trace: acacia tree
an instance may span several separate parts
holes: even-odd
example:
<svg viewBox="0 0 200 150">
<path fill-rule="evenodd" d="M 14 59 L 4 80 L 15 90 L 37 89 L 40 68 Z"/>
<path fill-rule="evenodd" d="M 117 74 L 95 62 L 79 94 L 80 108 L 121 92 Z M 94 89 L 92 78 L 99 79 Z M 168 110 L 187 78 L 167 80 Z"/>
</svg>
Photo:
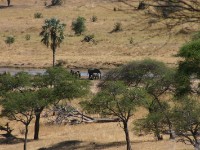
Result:
<svg viewBox="0 0 200 150">
<path fill-rule="evenodd" d="M 6 94 L 5 99 L 4 97 L 1 101 L 1 104 L 3 108 L 2 113 L 2 115 L 7 117 L 11 120 L 14 120 L 22 123 L 25 127 L 24 147 L 24 150 L 28 149 L 27 148 L 27 141 L 28 131 L 28 127 L 30 123 L 34 117 L 34 108 L 36 107 L 37 103 L 35 102 L 36 100 L 35 94 L 33 92 L 27 91 L 22 93 L 20 92 L 14 91 L 16 92 L 11 92 Z"/>
<path fill-rule="evenodd" d="M 167 67 L 164 63 L 152 60 L 144 60 L 140 61 L 134 61 L 120 67 L 111 71 L 104 75 L 104 79 L 99 86 L 103 87 L 107 82 L 108 81 L 112 80 L 113 81 L 120 80 L 124 82 L 127 86 L 132 87 L 142 87 L 146 90 L 150 97 L 149 101 L 145 104 L 144 108 L 145 106 L 149 112 L 154 114 L 158 110 L 155 106 L 159 107 L 160 111 L 164 116 L 170 132 L 170 138 L 174 138 L 172 132 L 172 124 L 170 120 L 169 111 L 162 102 L 162 95 L 171 91 L 172 87 L 174 83 L 174 73 L 173 69 Z M 157 130 L 159 129 L 154 129 Z"/>
<path fill-rule="evenodd" d="M 185 97 L 176 102 L 175 108 L 173 109 L 172 118 L 173 125 L 177 136 L 179 136 L 178 142 L 182 142 L 186 144 L 191 144 L 194 148 L 196 150 L 200 150 L 200 140 L 199 136 L 200 130 L 200 115 L 199 117 L 200 109 L 200 105 L 197 98 L 192 97 Z"/>
<path fill-rule="evenodd" d="M 181 47 L 177 55 L 178 56 L 182 58 L 183 58 L 183 60 L 179 62 L 179 65 L 177 75 L 177 96 L 181 96 L 187 94 L 195 93 L 199 95 L 199 85 L 200 73 L 199 69 L 200 71 L 199 65 L 200 67 L 200 40 L 196 40 L 188 43 L 187 43 Z M 197 85 L 193 84 L 195 79 L 198 84 Z"/>
<path fill-rule="evenodd" d="M 84 96 L 88 91 L 88 82 L 83 80 L 79 80 L 70 74 L 66 69 L 59 67 L 55 67 L 53 68 L 48 68 L 46 72 L 42 75 L 31 76 L 26 73 L 22 72 L 19 73 L 14 76 L 12 76 L 9 74 L 5 74 L 0 76 L 0 91 L 1 96 L 6 98 L 6 93 L 12 92 L 13 91 L 17 91 L 21 93 L 23 93 L 29 91 L 34 91 L 35 97 L 35 103 L 38 105 L 35 105 L 34 111 L 35 123 L 34 138 L 35 140 L 39 139 L 40 117 L 41 114 L 45 107 L 49 106 L 49 105 L 58 103 L 60 100 L 65 99 L 71 100 L 71 99 Z"/>
<path fill-rule="evenodd" d="M 57 104 L 59 101 L 64 99 L 71 100 L 75 98 L 84 96 L 88 91 L 88 83 L 87 81 L 79 80 L 70 74 L 66 69 L 59 67 L 55 67 L 53 68 L 48 68 L 44 75 L 40 75 L 36 76 L 35 77 L 33 82 L 34 88 L 38 89 L 37 91 L 37 95 L 39 100 L 38 105 L 35 109 L 35 116 L 36 118 L 35 123 L 35 127 L 34 138 L 35 140 L 39 139 L 39 134 L 40 116 L 45 107 L 49 106 L 51 104 Z M 49 88 L 47 87 L 52 86 Z"/>
<path fill-rule="evenodd" d="M 55 65 L 55 54 L 57 49 L 63 41 L 65 36 L 64 37 L 64 33 L 65 27 L 66 25 L 59 22 L 61 21 L 55 18 L 50 18 L 52 19 L 47 19 L 42 27 L 42 32 L 41 30 L 40 35 L 42 38 L 41 42 L 48 47 L 50 46 L 53 53 L 53 68 Z"/>
<path fill-rule="evenodd" d="M 139 119 L 134 122 L 134 130 L 139 134 L 154 134 L 154 135 L 157 139 L 158 140 L 163 140 L 162 132 L 163 134 L 166 131 L 167 127 L 167 122 L 166 118 L 162 112 L 162 110 L 158 104 L 153 100 L 152 101 L 148 99 L 144 104 L 143 106 L 147 109 L 149 113 L 143 118 Z M 167 110 L 169 106 L 168 105 L 166 102 L 162 102 L 162 106 L 166 107 L 165 108 L 165 110 Z"/>
<path fill-rule="evenodd" d="M 102 89 L 102 91 L 97 94 L 91 101 L 86 101 L 82 103 L 83 108 L 89 112 L 92 113 L 98 113 L 104 116 L 113 116 L 117 117 L 122 121 L 124 133 L 126 138 L 127 150 L 131 150 L 131 144 L 130 140 L 128 127 L 128 123 L 130 119 L 133 115 L 136 110 L 137 106 L 139 106 L 145 98 L 145 93 L 143 89 L 141 88 L 131 88 L 127 87 L 124 83 L 117 81 L 119 82 L 108 82 L 106 86 Z"/>
</svg>

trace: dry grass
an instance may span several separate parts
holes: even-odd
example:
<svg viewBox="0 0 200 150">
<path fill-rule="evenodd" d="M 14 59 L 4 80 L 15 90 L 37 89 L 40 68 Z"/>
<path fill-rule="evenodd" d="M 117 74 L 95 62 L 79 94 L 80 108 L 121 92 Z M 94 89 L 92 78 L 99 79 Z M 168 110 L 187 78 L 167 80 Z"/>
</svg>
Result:
<svg viewBox="0 0 200 150">
<path fill-rule="evenodd" d="M 46 18 L 56 17 L 67 24 L 66 35 L 66 39 L 57 52 L 57 60 L 63 60 L 67 62 L 66 67 L 71 68 L 75 67 L 82 68 L 92 67 L 111 68 L 125 63 L 132 60 L 142 59 L 147 57 L 163 61 L 169 64 L 173 65 L 177 63 L 177 59 L 173 55 L 177 52 L 179 48 L 189 37 L 189 35 L 178 35 L 171 37 L 167 45 L 162 46 L 167 40 L 166 31 L 159 29 L 161 25 L 152 26 L 147 30 L 140 30 L 146 27 L 149 20 L 146 19 L 142 12 L 133 11 L 130 7 L 122 3 L 118 2 L 113 3 L 105 0 L 67 0 L 65 5 L 61 7 L 47 8 L 44 7 L 45 0 L 14 0 L 11 8 L 0 9 L 0 66 L 21 67 L 46 67 L 51 66 L 52 58 L 51 50 L 41 44 L 39 34 L 43 23 Z M 114 123 L 102 124 L 83 124 L 75 126 L 45 126 L 43 119 L 40 133 L 41 137 L 39 141 L 30 141 L 28 144 L 28 150 L 35 150 L 44 147 L 51 147 L 50 149 L 58 150 L 63 149 L 63 150 L 80 149 L 80 150 L 105 149 L 116 150 L 125 149 L 124 136 L 123 131 L 118 124 Z M 192 149 L 192 146 L 187 146 L 181 143 L 177 143 L 168 140 L 166 136 L 164 141 L 156 142 L 152 135 L 142 137 L 138 137 L 131 132 L 131 139 L 134 150 L 165 150 Z M 84 36 L 75 36 L 70 27 L 73 19 L 80 15 L 87 19 L 87 32 L 84 34 L 94 34 L 97 41 L 97 45 L 80 42 Z M 23 146 L 22 142 L 17 144 L 0 145 L 0 150 L 20 150 Z M 19 130 L 24 128 L 21 124 L 12 122 L 11 126 L 15 128 L 14 133 L 17 137 L 23 138 Z M 121 22 L 123 26 L 123 31 L 118 33 L 109 33 L 113 28 L 114 23 Z M 9 47 L 4 41 L 7 35 L 14 35 L 17 41 Z M 37 19 L 33 18 L 35 12 L 41 12 L 45 18 Z M 98 22 L 92 23 L 89 19 L 94 15 L 98 17 Z M 33 138 L 33 122 L 30 127 L 29 140 Z M 31 40 L 26 42 L 25 38 L 26 33 L 31 35 Z M 140 117 L 145 113 L 141 109 L 135 116 Z M 114 7 L 129 11 L 113 11 Z M 130 44 L 128 40 L 132 37 L 135 44 Z M 6 4 L 6 0 L 0 2 L 0 7 Z M 162 35 L 156 36 L 159 31 Z M 99 89 L 93 89 L 94 93 Z M 149 40 L 144 40 L 149 37 Z M 133 2 L 134 5 L 138 3 Z"/>
<path fill-rule="evenodd" d="M 124 133 L 122 129 L 118 123 L 110 123 L 94 124 L 96 123 L 88 124 L 82 124 L 73 126 L 69 125 L 55 126 L 47 126 L 43 124 L 41 127 L 40 140 L 38 141 L 33 141 L 31 140 L 28 144 L 28 150 L 35 150 L 46 147 L 49 150 L 72 150 L 76 149 L 84 150 L 103 149 L 116 150 L 121 150 L 125 149 Z M 181 143 L 177 143 L 174 141 L 168 140 L 168 137 L 163 137 L 166 139 L 162 141 L 155 141 L 153 135 L 143 136 L 137 137 L 131 130 L 130 135 L 131 139 L 133 148 L 136 150 L 189 150 L 193 148 L 191 146 L 187 146 Z M 23 143 L 17 143 L 19 144 L 14 144 L 0 145 L 1 150 L 19 150 L 23 148 Z M 14 134 L 18 137 L 24 138 L 23 137 L 18 130 L 22 128 L 21 124 L 15 123 L 15 129 Z M 33 135 L 33 124 L 31 124 L 30 129 L 29 135 L 29 139 L 32 139 Z M 141 110 L 138 113 L 139 116 L 141 114 Z M 130 126 L 131 128 L 131 123 Z"/>
<path fill-rule="evenodd" d="M 46 67 L 51 66 L 52 60 L 52 54 L 50 49 L 48 49 L 40 43 L 41 37 L 38 36 L 45 18 L 57 17 L 63 22 L 67 24 L 66 33 L 66 38 L 61 46 L 57 51 L 57 60 L 63 60 L 67 62 L 66 67 L 71 68 L 75 67 L 82 68 L 92 67 L 109 68 L 120 65 L 132 60 L 142 59 L 147 57 L 163 61 L 170 64 L 174 64 L 177 62 L 177 58 L 173 57 L 181 45 L 188 39 L 189 35 L 180 36 L 180 35 L 171 38 L 168 44 L 163 47 L 162 46 L 166 41 L 168 37 L 166 35 L 167 31 L 163 29 L 160 29 L 161 25 L 152 25 L 149 29 L 141 30 L 148 26 L 149 21 L 141 11 L 133 11 L 133 8 L 119 2 L 114 2 L 94 0 L 72 0 L 66 1 L 65 5 L 61 7 L 45 8 L 44 5 L 44 1 L 34 0 L 24 1 L 26 0 L 16 0 L 12 2 L 13 7 L 1 9 L 0 28 L 1 31 L 0 36 L 0 66 L 23 67 Z M 97 45 L 81 42 L 84 36 L 75 36 L 71 29 L 71 21 L 78 16 L 82 16 L 86 18 L 87 22 L 86 21 L 87 30 L 85 34 L 94 34 L 97 41 Z M 123 31 L 116 33 L 109 33 L 113 28 L 113 27 L 116 22 L 121 22 L 123 27 Z M 4 41 L 7 35 L 14 35 L 16 39 L 15 43 L 9 47 Z M 39 12 L 43 14 L 44 18 L 38 19 L 34 19 L 34 13 Z M 97 16 L 98 21 L 93 23 L 89 20 L 93 15 Z M 26 42 L 25 38 L 26 33 L 31 35 L 31 40 Z M 127 11 L 113 11 L 114 6 L 115 7 Z M 130 38 L 132 37 L 135 44 L 130 44 Z M 5 0 L 0 3 L 0 5 L 6 5 Z M 137 2 L 132 2 L 132 4 L 137 5 Z M 162 33 L 158 36 L 156 33 Z"/>
</svg>

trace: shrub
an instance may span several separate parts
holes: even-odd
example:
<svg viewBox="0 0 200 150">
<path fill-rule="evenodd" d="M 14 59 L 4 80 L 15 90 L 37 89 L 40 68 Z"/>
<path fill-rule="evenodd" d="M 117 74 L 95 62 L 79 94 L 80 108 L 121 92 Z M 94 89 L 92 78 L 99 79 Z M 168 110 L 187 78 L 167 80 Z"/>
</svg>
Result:
<svg viewBox="0 0 200 150">
<path fill-rule="evenodd" d="M 34 14 L 34 18 L 42 18 L 43 17 L 42 13 L 38 12 Z"/>
<path fill-rule="evenodd" d="M 90 34 L 92 35 L 86 35 L 82 41 L 83 42 L 91 42 L 89 41 L 95 42 L 94 38 L 94 34 Z"/>
<path fill-rule="evenodd" d="M 122 31 L 122 24 L 118 22 L 114 24 L 114 28 L 113 28 L 112 32 L 117 32 Z"/>
<path fill-rule="evenodd" d="M 53 0 L 51 1 L 52 5 L 52 6 L 61 5 L 63 4 L 63 0 Z"/>
<path fill-rule="evenodd" d="M 77 35 L 81 35 L 83 31 L 84 32 L 86 30 L 85 21 L 87 20 L 83 17 L 81 17 L 79 16 L 76 20 L 72 22 L 72 29 L 75 33 Z"/>
<path fill-rule="evenodd" d="M 31 37 L 30 34 L 26 34 L 25 37 L 25 38 L 27 41 L 30 40 Z"/>
<path fill-rule="evenodd" d="M 134 43 L 134 41 L 132 37 L 129 39 L 129 43 L 132 44 Z"/>
<path fill-rule="evenodd" d="M 91 19 L 92 22 L 96 22 L 97 20 L 97 16 L 95 16 L 93 15 Z"/>
<path fill-rule="evenodd" d="M 15 38 L 13 36 L 10 36 L 6 37 L 5 43 L 9 45 L 9 46 L 15 42 Z"/>
</svg>

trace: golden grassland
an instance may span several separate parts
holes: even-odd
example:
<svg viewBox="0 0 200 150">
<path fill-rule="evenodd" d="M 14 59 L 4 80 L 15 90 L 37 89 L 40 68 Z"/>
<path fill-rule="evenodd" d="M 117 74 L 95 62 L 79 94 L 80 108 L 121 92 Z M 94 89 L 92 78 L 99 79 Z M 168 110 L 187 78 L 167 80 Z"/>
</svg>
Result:
<svg viewBox="0 0 200 150">
<path fill-rule="evenodd" d="M 40 148 L 48 148 L 48 150 L 75 150 L 73 149 L 88 150 L 98 149 L 121 150 L 126 149 L 125 144 L 125 139 L 124 135 L 123 130 L 118 123 L 101 123 L 97 124 L 93 123 L 89 124 L 71 125 L 62 125 L 60 126 L 56 125 L 48 126 L 43 123 L 41 124 L 40 140 L 36 141 L 30 140 L 28 143 L 28 150 L 36 150 Z M 169 140 L 167 135 L 163 141 L 156 141 L 152 135 L 143 136 L 137 137 L 131 129 L 130 134 L 132 145 L 135 150 L 188 150 L 192 149 L 192 146 L 189 146 L 182 143 L 178 143 L 175 141 Z M 19 150 L 23 148 L 23 142 L 15 144 L 6 144 L 8 145 L 2 144 L 0 146 L 1 150 Z M 19 137 L 23 138 L 23 135 L 19 133 L 23 128 L 21 124 L 17 123 L 12 123 L 15 129 L 13 133 Z M 30 126 L 29 139 L 33 139 L 33 122 Z M 141 116 L 141 110 L 135 115 Z M 130 123 L 130 129 L 132 126 Z"/>
<path fill-rule="evenodd" d="M 67 24 L 65 33 L 66 38 L 57 51 L 56 60 L 62 60 L 66 62 L 65 66 L 69 68 L 86 68 L 90 67 L 107 68 L 112 68 L 133 60 L 138 60 L 146 58 L 151 58 L 159 60 L 171 65 L 176 65 L 178 59 L 174 56 L 182 44 L 189 40 L 190 34 L 178 34 L 180 29 L 174 30 L 174 35 L 169 38 L 166 29 L 162 28 L 163 24 L 152 25 L 148 24 L 149 21 L 142 11 L 134 11 L 133 8 L 120 2 L 111 2 L 107 0 L 67 0 L 64 6 L 58 7 L 45 8 L 44 5 L 45 0 L 12 0 L 12 7 L 0 9 L 0 66 L 13 67 L 29 67 L 42 68 L 52 66 L 52 51 L 41 44 L 39 34 L 45 18 L 55 17 Z M 118 150 L 125 149 L 125 137 L 122 129 L 117 123 L 87 124 L 82 124 L 74 126 L 67 125 L 55 126 L 46 126 L 44 117 L 42 120 L 40 136 L 40 141 L 33 141 L 33 131 L 34 123 L 30 125 L 28 149 L 35 150 L 44 147 L 54 150 L 70 150 L 75 149 L 86 150 L 101 149 Z M 136 150 L 186 150 L 194 149 L 190 146 L 168 140 L 168 136 L 162 141 L 155 141 L 153 135 L 143 136 L 137 137 L 132 130 L 130 134 L 133 147 Z M 86 18 L 87 32 L 80 36 L 75 36 L 71 29 L 71 22 L 78 16 L 82 16 Z M 23 142 L 13 144 L 0 144 L 0 150 L 20 150 L 23 146 Z M 19 123 L 11 122 L 11 126 L 15 129 L 13 132 L 18 138 L 24 138 L 20 131 L 24 127 Z M 97 44 L 87 43 L 80 42 L 86 34 L 94 34 Z M 123 31 L 116 33 L 109 33 L 116 22 L 121 22 L 123 26 Z M 16 39 L 15 43 L 10 46 L 6 45 L 4 41 L 8 35 L 13 35 Z M 144 110 L 138 110 L 134 117 L 138 118 L 145 114 Z M 37 12 L 41 12 L 44 18 L 35 19 L 33 14 Z M 98 17 L 97 22 L 91 22 L 90 19 L 94 15 Z M 0 0 L 0 7 L 6 5 L 6 0 Z M 28 42 L 24 37 L 29 33 L 31 38 Z M 113 11 L 114 6 L 121 11 Z M 92 87 L 94 93 L 99 89 Z M 137 2 L 132 1 L 133 5 L 137 5 Z M 131 37 L 134 44 L 130 44 Z M 130 129 L 133 127 L 130 122 Z M 46 1 L 50 4 L 50 0 Z"/>
<path fill-rule="evenodd" d="M 178 34 L 178 30 L 174 31 L 174 35 L 169 38 L 167 29 L 162 28 L 164 24 L 148 24 L 151 20 L 146 17 L 143 11 L 137 11 L 132 7 L 120 2 L 111 2 L 108 0 L 67 0 L 64 6 L 47 8 L 44 5 L 45 0 L 31 0 L 27 1 L 23 0 L 13 0 L 12 7 L 0 9 L 0 66 L 21 67 L 48 67 L 52 65 L 52 54 L 51 50 L 47 48 L 40 42 L 41 38 L 39 35 L 40 31 L 45 19 L 55 17 L 59 19 L 67 25 L 65 33 L 66 37 L 60 48 L 57 50 L 56 59 L 65 61 L 68 68 L 86 68 L 90 67 L 109 68 L 115 67 L 130 61 L 148 58 L 160 60 L 173 65 L 177 63 L 177 58 L 173 55 L 177 53 L 179 47 L 191 36 L 187 34 L 182 35 Z M 75 36 L 73 31 L 71 29 L 71 22 L 80 15 L 86 18 L 87 31 L 82 36 Z M 85 35 L 94 33 L 97 44 L 87 43 L 81 42 Z M 123 32 L 111 33 L 111 32 L 116 21 L 122 23 Z M 13 35 L 16 39 L 15 43 L 10 46 L 6 45 L 4 41 L 8 35 Z M 41 12 L 44 18 L 36 19 L 34 17 L 34 13 Z M 90 18 L 94 15 L 98 17 L 97 22 L 91 22 Z M 0 6 L 6 6 L 6 0 L 0 1 Z M 28 33 L 32 38 L 28 41 L 24 38 Z M 136 6 L 139 2 L 129 1 Z M 119 11 L 113 11 L 114 6 Z M 131 37 L 133 43 L 130 44 Z M 51 2 L 47 0 L 48 4 Z"/>
<path fill-rule="evenodd" d="M 28 150 L 36 150 L 40 148 L 48 148 L 48 150 L 75 150 L 73 149 L 82 150 L 106 149 L 113 150 L 121 150 L 126 149 L 124 133 L 119 123 L 101 123 L 97 124 L 93 123 L 89 124 L 69 125 L 53 125 L 49 126 L 45 124 L 44 118 L 42 118 L 42 122 L 40 136 L 40 140 L 36 141 L 31 140 L 33 137 L 33 130 L 34 124 L 32 123 L 29 128 L 29 135 Z M 164 136 L 164 141 L 156 141 L 153 135 L 139 136 L 135 135 L 135 133 L 130 129 L 130 135 L 132 143 L 133 148 L 136 150 L 188 150 L 192 149 L 192 146 L 189 146 L 182 143 L 178 143 L 174 141 L 167 139 L 170 137 Z M 23 142 L 13 144 L 1 144 L 0 146 L 1 150 L 19 150 L 23 148 Z M 15 128 L 14 133 L 18 138 L 23 138 L 23 136 L 19 131 L 24 129 L 21 124 L 12 122 L 11 125 Z M 142 116 L 144 110 L 140 109 L 135 115 L 134 119 Z M 130 128 L 132 128 L 132 124 L 130 122 Z"/>
</svg>

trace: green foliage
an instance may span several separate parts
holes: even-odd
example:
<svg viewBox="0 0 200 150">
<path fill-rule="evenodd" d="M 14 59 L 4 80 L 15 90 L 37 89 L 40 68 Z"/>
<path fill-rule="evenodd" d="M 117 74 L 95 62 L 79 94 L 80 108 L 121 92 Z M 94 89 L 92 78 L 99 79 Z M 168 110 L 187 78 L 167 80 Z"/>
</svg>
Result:
<svg viewBox="0 0 200 150">
<path fill-rule="evenodd" d="M 93 15 L 91 18 L 92 23 L 93 22 L 96 22 L 98 20 L 97 16 Z"/>
<path fill-rule="evenodd" d="M 176 133 L 179 137 L 180 139 L 179 141 L 189 144 L 193 145 L 195 148 L 199 149 L 200 145 L 198 141 L 200 140 L 199 136 L 200 128 L 200 115 L 199 117 L 200 109 L 200 105 L 198 99 L 194 98 L 183 98 L 185 99 L 181 99 L 181 101 L 177 101 L 177 102 L 174 109 L 173 110 L 173 114 L 172 116 L 174 129 Z"/>
<path fill-rule="evenodd" d="M 41 42 L 48 47 L 49 47 L 49 44 L 53 52 L 53 66 L 55 66 L 55 54 L 57 47 L 61 46 L 60 45 L 63 41 L 65 37 L 64 34 L 65 26 L 67 25 L 60 23 L 60 20 L 53 18 L 50 19 L 47 19 L 42 27 L 42 31 L 41 31 L 40 35 L 42 38 Z"/>
<path fill-rule="evenodd" d="M 114 24 L 114 27 L 112 31 L 110 32 L 119 32 L 123 30 L 122 25 L 120 22 L 118 22 Z"/>
<path fill-rule="evenodd" d="M 114 81 L 119 80 L 124 81 L 127 85 L 132 86 L 144 86 L 147 91 L 151 94 L 158 95 L 162 93 L 171 86 L 173 85 L 174 81 L 174 77 L 175 73 L 173 69 L 167 67 L 164 63 L 157 61 L 149 59 L 145 59 L 147 60 L 138 61 L 134 61 L 124 65 L 116 69 L 112 70 L 108 72 L 104 75 L 104 79 L 105 81 L 114 80 Z M 102 87 L 104 83 L 105 85 L 106 83 L 107 82 L 102 82 Z"/>
<path fill-rule="evenodd" d="M 69 73 L 66 69 L 60 67 L 57 67 L 53 68 L 48 68 L 44 76 L 44 78 L 45 84 L 54 86 L 54 96 L 55 94 L 58 98 L 59 99 L 72 99 L 77 97 L 81 97 L 85 95 L 88 91 L 89 87 L 88 81 L 80 80 L 79 80 Z"/>
<path fill-rule="evenodd" d="M 38 100 L 36 94 L 33 92 L 28 91 L 22 92 L 21 93 L 21 89 L 19 93 L 19 91 L 14 91 L 6 93 L 1 101 L 1 104 L 3 108 L 2 110 L 2 114 L 0 115 L 8 117 L 8 119 L 17 121 L 22 123 L 25 127 L 25 131 L 24 146 L 24 150 L 28 149 L 27 148 L 27 143 L 28 131 L 28 127 L 30 123 L 34 117 L 34 109 L 38 106 L 37 103 Z"/>
<path fill-rule="evenodd" d="M 65 2 L 62 0 L 51 0 L 52 6 L 61 5 Z"/>
<path fill-rule="evenodd" d="M 42 13 L 38 12 L 37 11 L 34 15 L 34 18 L 37 18 L 35 19 L 39 18 L 43 18 L 43 17 Z"/>
<path fill-rule="evenodd" d="M 86 29 L 85 23 L 86 19 L 84 17 L 80 17 L 80 15 L 76 20 L 72 22 L 72 29 L 75 33 L 77 35 L 81 35 Z"/>
<path fill-rule="evenodd" d="M 10 74 L 6 74 L 0 75 L 0 94 L 2 101 L 3 110 L 5 110 L 3 114 L 12 119 L 16 119 L 16 117 L 20 117 L 24 112 L 30 114 L 31 111 L 32 117 L 35 115 L 37 119 L 39 113 L 40 115 L 44 108 L 52 104 L 55 104 L 64 99 L 71 100 L 74 98 L 85 96 L 89 90 L 89 84 L 87 80 L 79 80 L 70 74 L 66 69 L 59 67 L 55 67 L 53 68 L 48 68 L 44 75 L 39 74 L 35 76 L 32 76 L 24 72 L 20 72 L 12 77 Z M 18 113 L 16 112 L 22 110 Z M 24 117 L 22 115 L 21 119 Z M 18 115 L 20 116 L 15 116 Z"/>
<path fill-rule="evenodd" d="M 187 43 L 181 47 L 181 48 L 178 53 L 178 56 L 183 58 L 187 61 L 194 61 L 192 60 L 197 61 L 199 61 L 200 59 L 200 48 L 199 50 L 200 44 L 200 40 L 194 40 L 196 41 L 192 41 L 188 43 Z"/>
<path fill-rule="evenodd" d="M 183 58 L 183 60 L 179 62 L 179 64 L 177 76 L 177 95 L 181 95 L 186 94 L 191 92 L 192 88 L 191 81 L 190 82 L 191 77 L 196 78 L 198 79 L 200 76 L 200 67 L 199 69 L 200 63 L 200 40 L 196 40 L 188 43 L 187 43 L 181 47 L 177 55 L 178 56 Z"/>
<path fill-rule="evenodd" d="M 9 46 L 15 42 L 15 40 L 14 36 L 10 36 L 6 37 L 5 43 L 9 45 Z"/>
<path fill-rule="evenodd" d="M 123 124 L 123 128 L 126 136 L 127 149 L 131 149 L 130 139 L 129 137 L 128 124 L 130 117 L 133 116 L 134 112 L 135 112 L 137 107 L 141 105 L 146 97 L 146 95 L 145 91 L 141 88 L 131 88 L 127 87 L 124 83 L 119 81 L 113 82 L 111 81 L 103 88 L 101 92 L 100 92 L 91 100 L 82 102 L 81 104 L 84 109 L 85 110 L 90 113 L 97 113 L 103 116 L 112 116 L 117 117 L 121 120 Z"/>
<path fill-rule="evenodd" d="M 24 72 L 20 72 L 15 75 L 16 76 L 11 76 L 10 74 L 6 74 L 0 75 L 0 95 L 3 96 L 6 92 L 11 91 L 15 89 L 21 90 L 20 89 L 20 87 L 25 87 L 30 85 L 31 81 L 31 76 Z"/>
<path fill-rule="evenodd" d="M 140 88 L 144 88 L 148 95 L 147 99 L 143 105 L 148 111 L 150 116 L 154 115 L 156 113 L 156 109 L 163 113 L 164 119 L 167 120 L 168 127 L 172 128 L 171 127 L 170 116 L 167 114 L 169 114 L 168 109 L 165 108 L 165 104 L 161 102 L 163 101 L 161 96 L 170 91 L 174 86 L 175 80 L 174 82 L 175 73 L 173 69 L 169 68 L 163 63 L 158 61 L 148 59 L 146 60 L 138 61 L 134 61 L 112 70 L 106 73 L 103 80 L 100 84 L 100 85 L 103 89 L 109 82 L 110 81 L 116 81 L 120 80 L 121 81 L 130 88 L 134 88 L 136 87 Z M 157 127 L 153 127 L 155 128 L 151 128 L 151 130 L 155 131 L 157 131 L 161 130 Z M 159 124 L 163 121 L 161 120 L 158 121 L 154 123 L 156 124 L 160 123 Z M 158 135 L 159 131 L 155 134 Z M 149 117 L 147 116 L 146 116 L 147 119 Z M 145 118 L 143 119 L 146 120 Z M 149 126 L 152 127 L 154 126 Z"/>
<path fill-rule="evenodd" d="M 129 88 L 121 82 L 109 82 L 107 86 L 90 101 L 86 101 L 82 103 L 82 105 L 88 112 L 93 113 L 98 113 L 104 116 L 110 115 L 118 117 L 123 120 L 125 119 L 123 118 L 130 118 L 130 116 L 132 116 L 135 111 L 137 106 L 141 105 L 145 97 L 145 92 L 140 88 Z"/>
<path fill-rule="evenodd" d="M 137 133 L 142 134 L 140 133 L 148 134 L 152 134 L 152 132 L 157 139 L 158 140 L 162 140 L 162 136 L 161 135 L 167 128 L 167 121 L 165 116 L 163 112 L 164 111 L 168 111 L 169 107 L 169 106 L 166 102 L 162 102 L 162 106 L 165 108 L 161 109 L 160 106 L 154 100 L 150 100 L 148 99 L 144 104 L 143 106 L 147 109 L 149 113 L 143 118 L 141 119 L 136 120 L 134 123 L 134 129 Z"/>
<path fill-rule="evenodd" d="M 25 38 L 28 42 L 31 38 L 30 34 L 26 34 L 25 37 Z"/>
<path fill-rule="evenodd" d="M 32 115 L 29 117 L 33 117 L 34 113 L 33 114 L 34 109 L 35 108 L 37 103 L 36 102 L 36 95 L 34 93 L 30 92 L 26 92 L 20 93 L 22 92 L 10 92 L 12 93 L 7 93 L 5 97 L 1 102 L 1 103 L 3 107 L 2 114 L 3 116 L 7 116 L 9 119 L 19 121 L 25 124 L 26 122 L 27 124 L 26 116 L 23 116 L 23 113 L 32 113 Z M 29 116 L 28 114 L 27 116 Z"/>
</svg>

